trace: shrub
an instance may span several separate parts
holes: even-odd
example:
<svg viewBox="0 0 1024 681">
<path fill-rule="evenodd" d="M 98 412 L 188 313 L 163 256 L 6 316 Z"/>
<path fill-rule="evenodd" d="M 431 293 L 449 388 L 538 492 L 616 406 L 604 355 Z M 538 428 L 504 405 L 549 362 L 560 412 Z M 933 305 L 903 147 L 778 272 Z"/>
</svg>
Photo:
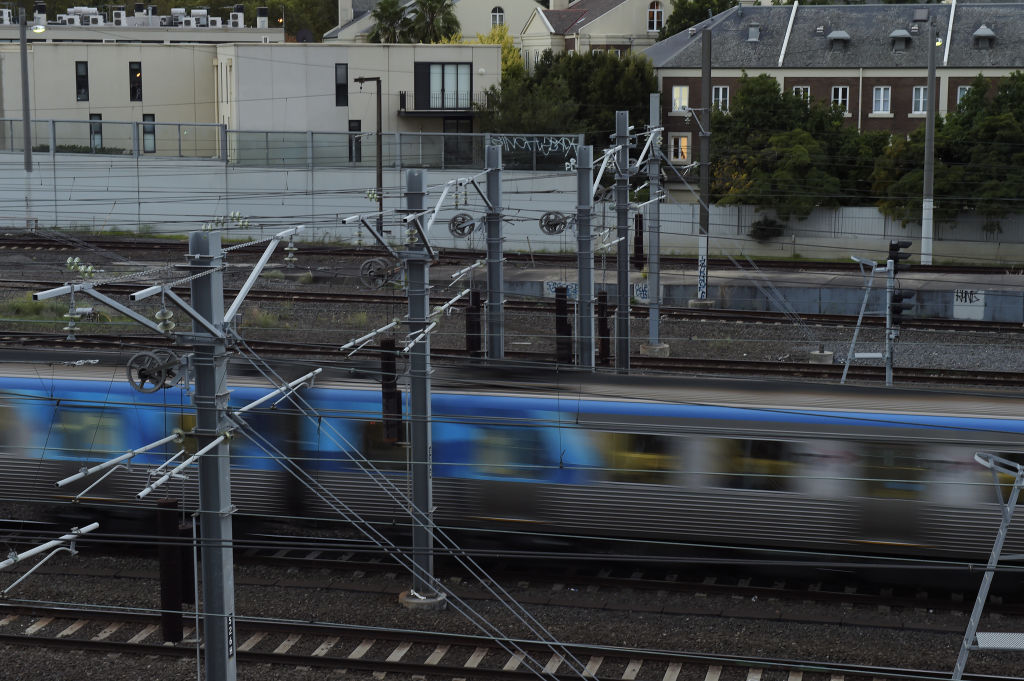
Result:
<svg viewBox="0 0 1024 681">
<path fill-rule="evenodd" d="M 769 241 L 782 235 L 785 228 L 785 224 L 773 218 L 763 217 L 751 224 L 748 235 L 759 243 L 763 243 Z"/>
</svg>

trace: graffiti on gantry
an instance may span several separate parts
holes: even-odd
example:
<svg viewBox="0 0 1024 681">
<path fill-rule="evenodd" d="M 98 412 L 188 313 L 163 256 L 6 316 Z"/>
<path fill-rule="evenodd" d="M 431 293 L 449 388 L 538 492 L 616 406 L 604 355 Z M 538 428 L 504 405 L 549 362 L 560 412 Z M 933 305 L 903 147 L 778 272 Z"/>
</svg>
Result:
<svg viewBox="0 0 1024 681">
<path fill-rule="evenodd" d="M 578 136 L 559 136 L 509 135 L 492 135 L 488 136 L 491 144 L 500 145 L 504 151 L 514 151 L 518 150 L 533 151 L 544 156 L 551 156 L 560 155 L 567 158 L 570 154 L 575 155 L 579 140 Z"/>
<path fill-rule="evenodd" d="M 978 291 L 962 289 L 955 289 L 955 303 L 976 303 L 980 301 L 981 297 Z"/>
</svg>

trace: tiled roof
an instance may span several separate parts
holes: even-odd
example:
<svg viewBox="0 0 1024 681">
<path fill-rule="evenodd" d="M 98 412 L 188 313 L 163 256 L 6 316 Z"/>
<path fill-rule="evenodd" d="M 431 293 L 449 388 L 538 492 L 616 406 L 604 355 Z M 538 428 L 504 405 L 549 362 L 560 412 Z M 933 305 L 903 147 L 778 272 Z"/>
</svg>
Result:
<svg viewBox="0 0 1024 681">
<path fill-rule="evenodd" d="M 1024 53 L 1015 37 L 1024 34 L 1024 4 L 989 3 L 954 4 L 871 5 L 818 5 L 798 7 L 790 30 L 793 6 L 734 7 L 699 25 L 695 31 L 684 31 L 656 44 L 645 51 L 657 68 L 699 68 L 701 61 L 700 27 L 710 26 L 712 33 L 712 68 L 775 69 L 781 68 L 927 68 L 929 17 L 935 17 L 934 31 L 944 43 L 935 49 L 937 67 L 978 68 L 1024 68 Z M 996 34 L 990 46 L 982 46 L 975 35 L 983 25 Z M 893 32 L 902 30 L 911 35 L 903 49 L 894 49 Z M 757 40 L 750 40 L 751 25 L 757 25 Z M 843 33 L 850 35 L 848 40 L 838 39 Z"/>
<path fill-rule="evenodd" d="M 541 10 L 556 34 L 576 33 L 580 29 L 609 11 L 630 0 L 577 0 L 563 10 Z"/>
</svg>

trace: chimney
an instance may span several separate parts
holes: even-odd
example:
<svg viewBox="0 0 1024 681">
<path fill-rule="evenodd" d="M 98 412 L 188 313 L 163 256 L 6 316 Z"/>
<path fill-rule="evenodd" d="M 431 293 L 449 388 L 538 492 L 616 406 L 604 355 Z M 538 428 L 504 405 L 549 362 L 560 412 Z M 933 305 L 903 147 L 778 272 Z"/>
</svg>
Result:
<svg viewBox="0 0 1024 681">
<path fill-rule="evenodd" d="M 338 26 L 344 25 L 354 19 L 353 0 L 338 0 Z"/>
</svg>

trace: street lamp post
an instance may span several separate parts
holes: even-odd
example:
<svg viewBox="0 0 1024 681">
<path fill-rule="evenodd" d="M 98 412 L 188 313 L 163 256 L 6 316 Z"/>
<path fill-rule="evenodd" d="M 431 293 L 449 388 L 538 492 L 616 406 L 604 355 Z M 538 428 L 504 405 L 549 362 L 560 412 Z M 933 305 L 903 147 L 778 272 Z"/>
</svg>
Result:
<svg viewBox="0 0 1024 681">
<path fill-rule="evenodd" d="M 377 225 L 378 233 L 382 233 L 383 219 L 383 189 L 382 166 L 382 104 L 381 77 L 358 77 L 353 80 L 361 85 L 366 82 L 376 82 L 376 88 L 376 194 L 378 202 L 378 212 Z"/>
</svg>

